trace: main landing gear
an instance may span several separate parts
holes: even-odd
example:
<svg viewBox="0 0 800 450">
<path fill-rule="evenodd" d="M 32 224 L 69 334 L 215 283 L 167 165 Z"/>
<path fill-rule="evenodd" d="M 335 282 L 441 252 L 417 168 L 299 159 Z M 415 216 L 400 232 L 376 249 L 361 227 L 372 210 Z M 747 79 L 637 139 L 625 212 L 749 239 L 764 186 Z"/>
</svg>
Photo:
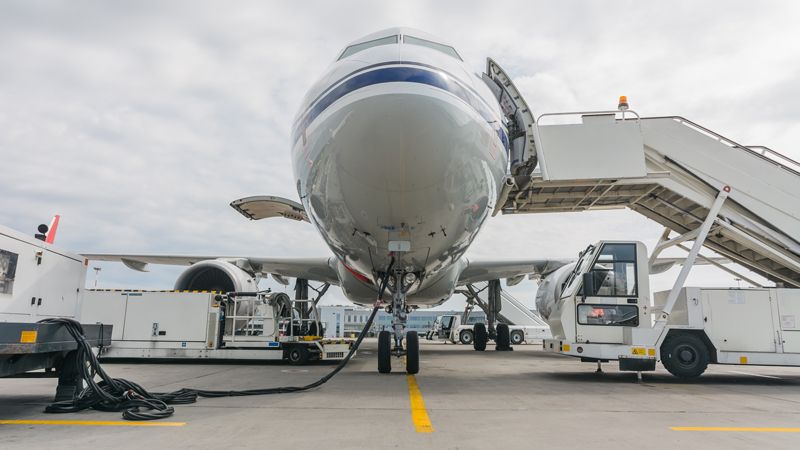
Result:
<svg viewBox="0 0 800 450">
<path fill-rule="evenodd" d="M 511 343 L 519 344 L 524 341 L 524 335 L 517 331 L 511 333 L 508 324 L 498 323 L 502 302 L 502 293 L 500 280 L 490 280 L 487 286 L 487 301 L 485 302 L 478 297 L 479 291 L 472 285 L 466 285 L 467 291 L 457 291 L 467 296 L 467 303 L 463 317 L 464 324 L 466 323 L 470 313 L 475 305 L 479 306 L 486 314 L 488 325 L 481 322 L 476 323 L 473 328 L 470 342 L 465 342 L 461 339 L 462 343 L 472 343 L 474 350 L 479 351 L 486 351 L 488 340 L 495 339 L 495 351 L 513 351 Z"/>
<path fill-rule="evenodd" d="M 395 290 L 391 303 L 386 310 L 393 315 L 392 325 L 393 331 L 381 331 L 378 336 L 378 372 L 383 373 L 391 373 L 391 361 L 393 356 L 399 358 L 405 356 L 406 373 L 415 375 L 419 370 L 419 338 L 416 331 L 406 331 L 407 316 L 410 310 L 406 302 L 406 290 L 403 284 L 403 274 L 400 270 L 393 274 Z"/>
</svg>

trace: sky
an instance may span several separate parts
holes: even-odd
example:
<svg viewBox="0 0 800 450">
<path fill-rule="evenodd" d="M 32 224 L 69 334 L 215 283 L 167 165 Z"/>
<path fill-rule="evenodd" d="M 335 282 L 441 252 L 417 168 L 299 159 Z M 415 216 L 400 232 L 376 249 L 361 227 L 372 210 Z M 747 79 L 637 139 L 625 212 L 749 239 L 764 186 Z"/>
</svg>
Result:
<svg viewBox="0 0 800 450">
<path fill-rule="evenodd" d="M 477 74 L 484 70 L 486 57 L 492 57 L 507 70 L 535 113 L 614 109 L 619 95 L 627 95 L 632 108 L 644 116 L 680 115 L 745 145 L 765 145 L 800 160 L 800 2 L 682 1 L 644 2 L 517 1 L 290 2 L 126 1 L 5 1 L 0 6 L 0 224 L 29 233 L 56 213 L 62 216 L 56 244 L 74 252 L 223 255 L 301 257 L 331 254 L 312 225 L 285 220 L 247 221 L 227 205 L 232 199 L 261 194 L 296 198 L 289 154 L 291 122 L 305 92 L 350 40 L 393 25 L 420 28 L 452 43 Z M 501 216 L 490 219 L 467 255 L 476 259 L 574 257 L 583 247 L 600 239 L 640 240 L 652 247 L 662 231 L 659 225 L 629 210 L 581 213 Z M 92 263 L 100 268 L 97 287 L 170 288 L 183 268 L 152 266 L 149 273 L 137 273 L 113 263 Z M 695 267 L 687 283 L 702 286 L 737 286 L 734 277 L 711 268 Z M 509 290 L 532 307 L 536 283 L 528 280 Z M 676 268 L 651 280 L 653 290 L 668 289 L 677 274 Z M 340 291 L 332 289 L 326 302 L 345 303 Z M 443 306 L 448 309 L 464 305 L 456 298 Z"/>
</svg>

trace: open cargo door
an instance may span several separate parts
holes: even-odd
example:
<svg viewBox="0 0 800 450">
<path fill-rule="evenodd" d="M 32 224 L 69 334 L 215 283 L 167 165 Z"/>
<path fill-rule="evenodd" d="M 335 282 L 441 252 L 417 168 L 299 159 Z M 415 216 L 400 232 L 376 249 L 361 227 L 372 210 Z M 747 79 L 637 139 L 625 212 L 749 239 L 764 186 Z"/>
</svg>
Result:
<svg viewBox="0 0 800 450">
<path fill-rule="evenodd" d="M 487 69 L 482 78 L 495 95 L 508 122 L 509 140 L 510 149 L 509 153 L 510 171 L 513 176 L 526 176 L 531 174 L 537 165 L 537 153 L 534 135 L 534 128 L 535 120 L 533 114 L 521 94 L 503 69 L 492 58 L 487 58 Z"/>
<path fill-rule="evenodd" d="M 250 220 L 257 220 L 274 217 L 282 217 L 299 221 L 309 222 L 308 217 L 302 205 L 294 201 L 280 197 L 272 196 L 253 196 L 231 201 L 230 206 Z"/>
</svg>

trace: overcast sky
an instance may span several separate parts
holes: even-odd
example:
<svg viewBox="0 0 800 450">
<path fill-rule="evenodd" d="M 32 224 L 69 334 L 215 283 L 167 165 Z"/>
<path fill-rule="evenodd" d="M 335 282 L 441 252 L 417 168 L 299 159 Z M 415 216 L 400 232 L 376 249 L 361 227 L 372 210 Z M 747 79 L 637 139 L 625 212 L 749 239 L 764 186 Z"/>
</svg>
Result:
<svg viewBox="0 0 800 450">
<path fill-rule="evenodd" d="M 280 220 L 248 222 L 227 205 L 233 199 L 262 193 L 296 199 L 289 155 L 291 121 L 305 92 L 346 43 L 379 29 L 401 25 L 423 29 L 453 43 L 477 73 L 483 70 L 488 55 L 507 69 L 536 113 L 615 108 L 618 95 L 627 95 L 633 109 L 646 116 L 681 115 L 746 145 L 765 145 L 798 159 L 800 148 L 800 2 L 705 2 L 439 1 L 365 2 L 33 1 L 0 1 L 0 223 L 30 234 L 56 212 L 63 216 L 56 244 L 75 252 L 213 254 L 278 257 L 330 255 L 318 233 L 308 224 Z M 658 225 L 630 211 L 497 217 L 490 220 L 469 253 L 474 258 L 522 258 L 569 257 L 597 239 L 639 239 L 652 247 L 662 230 Z M 136 273 L 113 264 L 102 264 L 99 287 L 170 288 L 181 269 L 152 266 L 149 274 Z M 737 285 L 732 276 L 699 267 L 688 282 L 698 285 Z M 535 284 L 527 281 L 513 290 L 530 305 Z M 669 288 L 674 270 L 650 283 L 657 290 Z M 339 291 L 330 293 L 330 302 L 342 301 Z"/>
</svg>

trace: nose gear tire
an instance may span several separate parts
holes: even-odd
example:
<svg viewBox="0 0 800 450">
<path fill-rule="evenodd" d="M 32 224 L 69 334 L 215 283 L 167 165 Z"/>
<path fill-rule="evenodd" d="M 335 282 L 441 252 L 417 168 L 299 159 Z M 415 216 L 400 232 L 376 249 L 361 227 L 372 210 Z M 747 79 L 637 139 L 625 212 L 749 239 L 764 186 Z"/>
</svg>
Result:
<svg viewBox="0 0 800 450">
<path fill-rule="evenodd" d="M 380 331 L 378 337 L 378 369 L 379 373 L 391 373 L 391 349 L 392 333 L 388 331 Z"/>
<path fill-rule="evenodd" d="M 408 331 L 406 335 L 406 372 L 409 374 L 415 374 L 419 372 L 419 338 L 416 331 Z"/>
</svg>

